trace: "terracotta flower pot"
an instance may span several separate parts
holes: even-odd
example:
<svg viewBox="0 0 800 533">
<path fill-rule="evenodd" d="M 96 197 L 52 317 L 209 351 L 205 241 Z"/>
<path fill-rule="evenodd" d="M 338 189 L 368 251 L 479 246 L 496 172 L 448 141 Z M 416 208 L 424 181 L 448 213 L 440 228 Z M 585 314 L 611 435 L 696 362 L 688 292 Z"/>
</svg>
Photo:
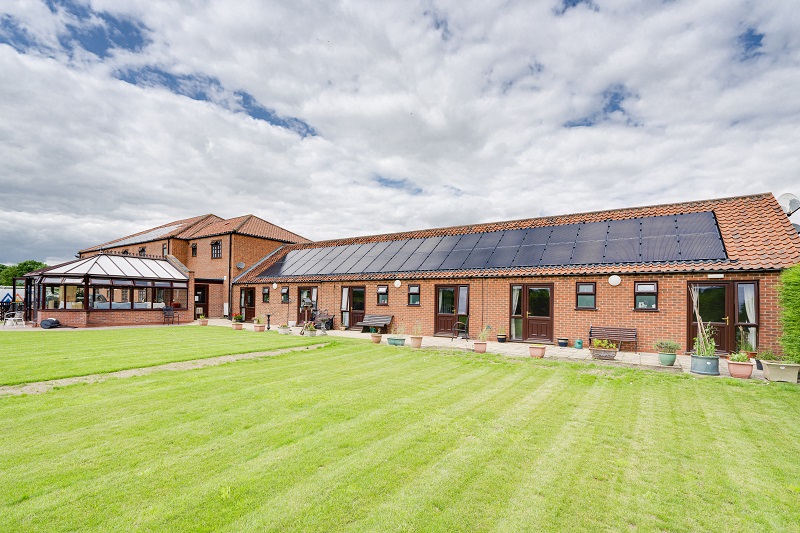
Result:
<svg viewBox="0 0 800 533">
<path fill-rule="evenodd" d="M 421 336 L 410 336 L 411 347 L 414 348 L 420 348 L 421 346 L 423 337 Z"/>
<path fill-rule="evenodd" d="M 237 330 L 242 330 L 243 323 L 235 322 L 233 323 L 232 324 L 232 329 Z"/>
<path fill-rule="evenodd" d="M 543 358 L 546 350 L 545 346 L 529 345 L 529 351 L 531 358 Z"/>
<path fill-rule="evenodd" d="M 254 331 L 257 332 L 264 332 L 266 327 L 266 325 L 262 324 L 254 324 Z"/>
<path fill-rule="evenodd" d="M 486 352 L 486 348 L 487 342 L 485 341 L 474 341 L 474 351 L 477 353 L 484 353 Z"/>
<path fill-rule="evenodd" d="M 383 334 L 378 333 L 374 333 L 372 334 L 371 335 L 371 339 L 373 343 L 379 344 L 381 343 L 382 335 Z"/>
<path fill-rule="evenodd" d="M 736 378 L 747 379 L 751 377 L 753 370 L 754 363 L 748 362 L 740 362 L 728 361 L 728 369 L 731 376 Z"/>
<path fill-rule="evenodd" d="M 200 326 L 207 326 L 208 324 L 208 319 L 198 319 L 198 322 Z"/>
</svg>

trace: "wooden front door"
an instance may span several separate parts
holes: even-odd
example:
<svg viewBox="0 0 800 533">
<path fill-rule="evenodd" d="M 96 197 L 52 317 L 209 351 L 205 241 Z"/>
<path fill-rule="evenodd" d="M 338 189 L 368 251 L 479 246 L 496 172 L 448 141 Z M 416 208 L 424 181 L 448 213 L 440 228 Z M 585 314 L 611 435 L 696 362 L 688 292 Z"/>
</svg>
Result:
<svg viewBox="0 0 800 533">
<path fill-rule="evenodd" d="M 195 284 L 194 304 L 195 306 L 195 317 L 202 315 L 206 317 L 209 317 L 208 302 L 208 285 L 202 284 Z"/>
<path fill-rule="evenodd" d="M 695 290 L 698 299 L 700 319 L 712 327 L 717 350 L 729 352 L 735 349 L 732 323 L 734 319 L 733 294 L 734 284 L 729 282 L 697 282 L 689 284 L 688 301 L 688 313 L 689 321 L 687 345 L 691 351 L 694 346 L 694 340 L 697 336 L 698 326 L 697 319 L 693 306 L 692 294 Z"/>
<path fill-rule="evenodd" d="M 252 320 L 255 316 L 255 288 L 242 288 L 240 291 L 240 312 L 243 316 L 245 321 Z"/>
<path fill-rule="evenodd" d="M 365 295 L 366 291 L 365 287 L 342 287 L 341 316 L 341 324 L 346 327 L 354 327 L 359 322 L 363 321 L 365 313 Z"/>
<path fill-rule="evenodd" d="M 469 285 L 450 286 L 437 286 L 437 304 L 435 322 L 435 333 L 443 333 L 452 334 L 453 328 L 456 322 L 468 323 L 469 311 Z"/>
<path fill-rule="evenodd" d="M 511 322 L 509 330 L 511 340 L 524 341 L 551 342 L 553 338 L 553 284 L 528 284 L 526 285 L 511 285 Z"/>
</svg>

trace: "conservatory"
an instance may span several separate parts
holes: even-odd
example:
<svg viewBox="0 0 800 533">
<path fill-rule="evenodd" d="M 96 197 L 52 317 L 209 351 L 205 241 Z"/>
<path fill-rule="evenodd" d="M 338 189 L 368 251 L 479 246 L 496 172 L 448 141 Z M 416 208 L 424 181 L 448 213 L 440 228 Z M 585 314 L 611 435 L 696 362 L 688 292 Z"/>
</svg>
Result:
<svg viewBox="0 0 800 533">
<path fill-rule="evenodd" d="M 104 253 L 32 272 L 26 275 L 26 302 L 30 302 L 26 314 L 28 320 L 38 323 L 47 318 L 57 319 L 63 325 L 76 327 L 147 324 L 163 323 L 163 308 L 172 307 L 178 315 L 178 320 L 192 320 L 188 297 L 192 279 L 186 267 L 173 258 L 119 255 Z"/>
</svg>

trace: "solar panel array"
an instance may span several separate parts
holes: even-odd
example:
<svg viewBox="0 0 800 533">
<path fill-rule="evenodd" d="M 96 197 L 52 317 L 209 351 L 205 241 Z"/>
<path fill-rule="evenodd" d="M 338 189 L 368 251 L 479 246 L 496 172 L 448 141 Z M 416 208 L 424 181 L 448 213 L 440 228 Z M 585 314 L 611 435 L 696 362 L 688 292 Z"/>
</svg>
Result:
<svg viewBox="0 0 800 533">
<path fill-rule="evenodd" d="M 713 212 L 684 214 L 501 231 L 312 248 L 291 251 L 259 275 L 264 277 L 455 270 L 501 268 L 711 260 L 726 259 L 724 247 Z"/>
</svg>

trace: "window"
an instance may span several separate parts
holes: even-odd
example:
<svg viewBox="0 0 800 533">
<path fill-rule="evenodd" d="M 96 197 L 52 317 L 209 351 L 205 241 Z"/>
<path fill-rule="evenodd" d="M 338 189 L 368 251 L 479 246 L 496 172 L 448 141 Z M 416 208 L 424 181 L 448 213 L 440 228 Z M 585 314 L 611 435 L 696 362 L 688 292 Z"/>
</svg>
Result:
<svg viewBox="0 0 800 533">
<path fill-rule="evenodd" d="M 582 283 L 580 282 L 576 284 L 576 309 L 596 309 L 596 283 Z"/>
<path fill-rule="evenodd" d="M 146 254 L 146 247 L 140 247 L 138 251 L 138 255 L 141 256 L 145 256 Z"/>
<path fill-rule="evenodd" d="M 214 258 L 221 258 L 222 256 L 221 241 L 217 240 L 218 241 L 213 241 L 211 244 L 211 257 Z"/>
<path fill-rule="evenodd" d="M 191 256 L 193 257 L 197 257 L 197 244 L 195 243 L 191 245 Z"/>
<path fill-rule="evenodd" d="M 289 286 L 285 286 L 281 288 L 281 303 L 289 303 Z"/>
<path fill-rule="evenodd" d="M 379 285 L 377 288 L 377 305 L 388 305 L 388 286 L 384 285 Z"/>
<path fill-rule="evenodd" d="M 165 243 L 163 244 L 162 245 L 162 256 L 165 257 L 167 256 L 168 248 L 167 244 Z"/>
<path fill-rule="evenodd" d="M 634 310 L 645 311 L 653 311 L 658 309 L 658 289 L 657 282 L 635 282 L 635 291 Z"/>
<path fill-rule="evenodd" d="M 413 306 L 420 306 L 420 285 L 408 285 L 408 305 Z"/>
<path fill-rule="evenodd" d="M 269 297 L 270 291 L 269 287 L 263 287 L 262 290 L 262 302 L 265 303 L 269 303 Z"/>
</svg>

